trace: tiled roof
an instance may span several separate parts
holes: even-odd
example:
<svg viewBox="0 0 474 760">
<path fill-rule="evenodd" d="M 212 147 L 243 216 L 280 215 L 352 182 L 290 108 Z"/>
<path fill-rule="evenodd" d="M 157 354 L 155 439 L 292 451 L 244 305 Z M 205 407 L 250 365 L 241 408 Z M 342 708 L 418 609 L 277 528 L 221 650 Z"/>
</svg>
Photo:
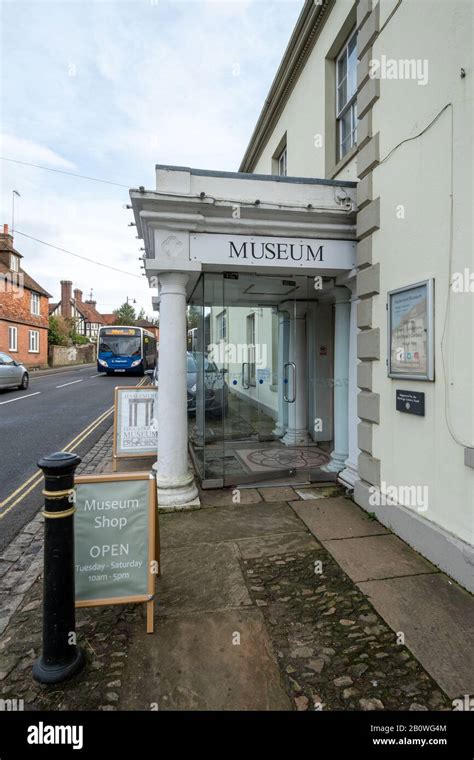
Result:
<svg viewBox="0 0 474 760">
<path fill-rule="evenodd" d="M 25 288 L 38 293 L 48 298 L 52 297 L 50 293 L 49 293 L 41 286 L 20 266 L 19 269 L 19 273 L 13 272 L 10 268 L 5 262 L 0 259 L 0 276 L 7 274 L 14 275 L 21 274 L 23 277 L 23 285 Z"/>
<path fill-rule="evenodd" d="M 102 315 L 97 311 L 97 309 L 90 304 L 83 302 L 79 302 L 75 299 L 72 299 L 74 303 L 76 308 L 79 312 L 88 322 L 104 324 L 104 320 Z"/>
</svg>

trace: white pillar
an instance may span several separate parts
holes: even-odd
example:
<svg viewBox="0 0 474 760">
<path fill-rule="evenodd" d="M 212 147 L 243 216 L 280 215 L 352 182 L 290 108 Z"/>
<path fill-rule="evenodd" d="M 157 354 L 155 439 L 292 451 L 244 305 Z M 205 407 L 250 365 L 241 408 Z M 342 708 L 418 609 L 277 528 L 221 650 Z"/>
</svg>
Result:
<svg viewBox="0 0 474 760">
<path fill-rule="evenodd" d="M 350 320 L 348 392 L 348 444 L 349 452 L 348 457 L 345 462 L 345 468 L 339 475 L 338 480 L 350 488 L 354 488 L 355 481 L 359 479 L 358 472 L 358 461 L 359 449 L 357 445 L 357 397 L 358 393 L 357 382 L 357 304 L 359 300 L 355 294 L 355 278 L 346 284 L 351 290 L 351 303 Z"/>
<path fill-rule="evenodd" d="M 308 405 L 307 400 L 307 373 L 306 350 L 306 303 L 295 302 L 289 309 L 290 318 L 289 323 L 289 361 L 295 365 L 295 369 L 287 366 L 287 375 L 290 381 L 286 386 L 286 393 L 290 399 L 294 397 L 294 401 L 286 402 L 288 406 L 288 424 L 287 431 L 282 441 L 285 445 L 294 446 L 310 444 L 311 440 L 307 428 Z"/>
<path fill-rule="evenodd" d="M 335 305 L 334 388 L 333 402 L 334 425 L 334 446 L 329 463 L 323 469 L 329 472 L 337 472 L 341 471 L 348 456 L 348 396 L 349 350 L 351 303 L 349 299 L 350 293 L 346 288 L 338 288 Z"/>
<path fill-rule="evenodd" d="M 288 326 L 289 317 L 287 312 L 278 310 L 278 360 L 277 364 L 278 382 L 278 418 L 275 427 L 272 432 L 277 437 L 281 437 L 285 434 L 286 428 L 285 403 L 283 396 L 285 388 L 283 383 L 285 356 L 285 332 Z"/>
<path fill-rule="evenodd" d="M 192 472 L 188 470 L 187 436 L 188 432 L 187 410 L 186 307 L 185 287 L 188 279 L 187 274 L 167 272 L 159 275 L 160 293 L 160 327 L 158 389 L 158 450 L 157 473 L 158 503 L 160 508 L 177 509 L 195 508 L 199 506 L 198 493 Z"/>
</svg>

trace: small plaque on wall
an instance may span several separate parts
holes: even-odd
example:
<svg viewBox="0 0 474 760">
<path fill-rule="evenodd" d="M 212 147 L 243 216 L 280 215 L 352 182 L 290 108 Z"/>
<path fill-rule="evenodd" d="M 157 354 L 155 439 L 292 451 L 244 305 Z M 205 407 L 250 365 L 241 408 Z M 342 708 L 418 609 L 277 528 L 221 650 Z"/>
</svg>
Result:
<svg viewBox="0 0 474 760">
<path fill-rule="evenodd" d="M 405 413 L 421 416 L 425 416 L 425 394 L 422 392 L 409 391 L 396 389 L 396 410 Z"/>
</svg>

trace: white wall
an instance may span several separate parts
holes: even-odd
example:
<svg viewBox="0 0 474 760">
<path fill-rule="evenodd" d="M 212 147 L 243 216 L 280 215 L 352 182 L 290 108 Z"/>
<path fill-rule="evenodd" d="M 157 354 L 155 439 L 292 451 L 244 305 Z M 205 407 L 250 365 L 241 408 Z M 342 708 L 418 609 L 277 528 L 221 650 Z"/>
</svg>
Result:
<svg viewBox="0 0 474 760">
<path fill-rule="evenodd" d="M 373 235 L 373 260 L 381 262 L 381 294 L 374 299 L 374 326 L 379 326 L 382 339 L 382 359 L 374 364 L 374 391 L 380 394 L 380 425 L 374 425 L 373 456 L 381 460 L 381 480 L 393 485 L 422 484 L 429 487 L 429 510 L 422 515 L 464 540 L 473 544 L 474 496 L 474 470 L 464 465 L 464 444 L 474 446 L 474 293 L 448 295 L 450 275 L 467 267 L 474 273 L 472 225 L 472 150 L 473 128 L 472 95 L 472 60 L 469 55 L 472 43 L 472 3 L 457 2 L 403 2 L 374 46 L 373 57 L 386 56 L 393 58 L 427 58 L 429 66 L 429 83 L 423 87 L 412 81 L 381 80 L 381 96 L 373 108 L 373 132 L 380 132 L 380 155 L 382 160 L 400 142 L 419 133 L 447 104 L 453 103 L 424 135 L 399 147 L 391 157 L 375 169 L 373 176 L 374 197 L 380 196 L 381 229 Z M 435 277 L 435 382 L 395 381 L 386 377 L 386 291 L 428 278 Z M 423 391 L 426 395 L 426 417 L 416 417 L 395 411 L 395 388 Z M 393 3 L 382 2 L 382 23 Z M 451 218 L 451 171 L 453 176 L 454 206 Z M 469 73 L 464 80 L 460 76 L 461 66 Z"/>
<path fill-rule="evenodd" d="M 273 132 L 259 158 L 253 171 L 257 173 L 273 173 L 272 158 L 286 132 L 287 138 L 288 162 L 287 176 L 322 178 L 329 178 L 328 162 L 334 166 L 336 162 L 327 158 L 326 151 L 332 151 L 326 143 L 326 118 L 332 119 L 335 126 L 334 85 L 333 77 L 328 76 L 328 56 L 332 59 L 337 55 L 351 29 L 355 28 L 355 2 L 351 0 L 337 0 L 326 21 L 315 45 L 276 124 Z M 335 175 L 338 179 L 352 181 L 356 180 L 356 171 L 355 160 L 352 160 Z M 323 143 L 321 147 L 315 147 L 315 135 L 323 135 Z"/>
</svg>

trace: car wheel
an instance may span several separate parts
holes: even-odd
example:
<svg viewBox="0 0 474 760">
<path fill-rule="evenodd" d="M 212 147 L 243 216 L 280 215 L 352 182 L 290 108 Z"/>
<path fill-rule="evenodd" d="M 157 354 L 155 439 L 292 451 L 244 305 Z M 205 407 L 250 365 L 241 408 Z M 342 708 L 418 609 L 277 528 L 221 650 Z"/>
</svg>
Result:
<svg viewBox="0 0 474 760">
<path fill-rule="evenodd" d="M 25 390 L 28 388 L 29 382 L 29 378 L 27 373 L 25 372 L 23 375 L 21 383 L 18 389 Z"/>
</svg>

